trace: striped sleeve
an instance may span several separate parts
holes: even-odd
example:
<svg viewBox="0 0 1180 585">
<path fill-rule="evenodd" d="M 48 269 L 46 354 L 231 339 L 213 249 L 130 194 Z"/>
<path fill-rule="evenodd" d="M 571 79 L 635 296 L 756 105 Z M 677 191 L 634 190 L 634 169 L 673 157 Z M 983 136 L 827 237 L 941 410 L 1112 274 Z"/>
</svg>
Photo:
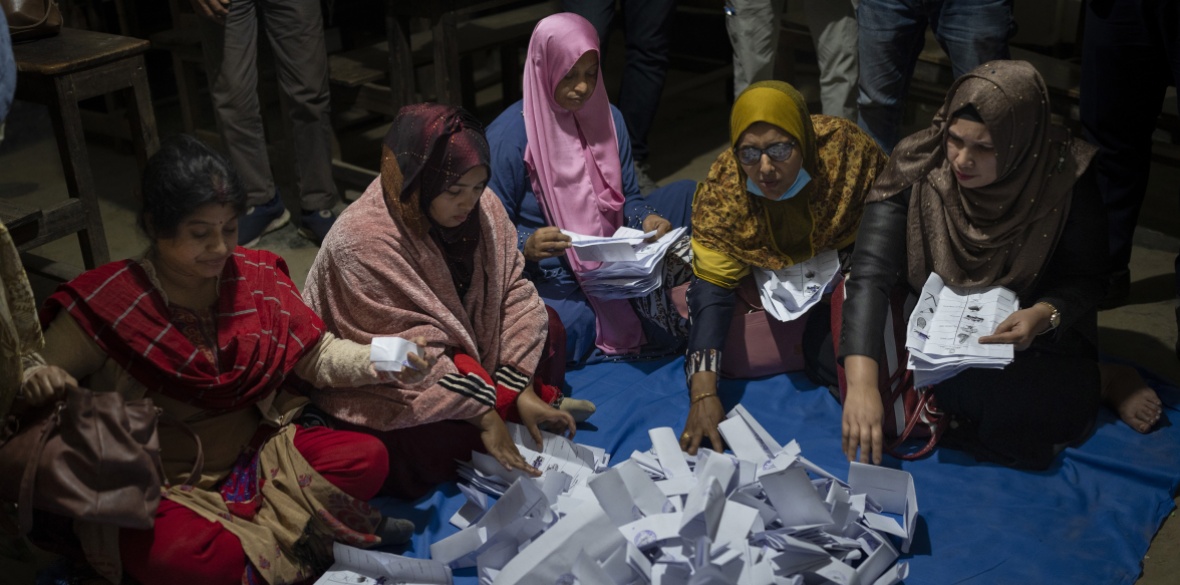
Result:
<svg viewBox="0 0 1180 585">
<path fill-rule="evenodd" d="M 502 365 L 496 369 L 494 376 L 496 383 L 512 390 L 518 393 L 524 390 L 532 379 L 513 367 L 506 365 Z"/>
<path fill-rule="evenodd" d="M 442 377 L 438 383 L 441 387 L 465 397 L 473 399 L 482 404 L 494 408 L 496 404 L 496 389 L 474 373 L 464 375 L 457 373 L 451 373 Z"/>
</svg>

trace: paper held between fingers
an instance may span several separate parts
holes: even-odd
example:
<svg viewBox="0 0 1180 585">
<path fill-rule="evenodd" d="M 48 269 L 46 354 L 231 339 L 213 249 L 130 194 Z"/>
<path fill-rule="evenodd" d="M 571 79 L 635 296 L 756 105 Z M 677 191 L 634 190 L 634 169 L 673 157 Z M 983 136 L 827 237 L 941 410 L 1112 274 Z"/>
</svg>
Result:
<svg viewBox="0 0 1180 585">
<path fill-rule="evenodd" d="M 413 342 L 399 337 L 374 337 L 370 346 L 370 359 L 375 369 L 379 371 L 399 372 L 406 367 L 414 368 L 408 359 L 410 352 L 424 358 L 424 349 Z"/>
</svg>

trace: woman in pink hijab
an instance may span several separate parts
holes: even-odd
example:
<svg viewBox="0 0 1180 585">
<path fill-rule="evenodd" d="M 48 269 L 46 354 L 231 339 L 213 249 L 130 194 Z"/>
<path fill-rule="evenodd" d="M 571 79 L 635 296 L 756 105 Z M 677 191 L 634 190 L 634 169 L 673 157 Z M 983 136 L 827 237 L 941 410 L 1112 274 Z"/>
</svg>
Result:
<svg viewBox="0 0 1180 585">
<path fill-rule="evenodd" d="M 687 235 L 667 252 L 662 288 L 639 298 L 607 300 L 586 295 L 579 284 L 586 273 L 599 267 L 599 263 L 580 261 L 570 247 L 570 238 L 560 231 L 607 237 L 623 226 L 654 233 L 657 239 L 676 227 L 689 226 L 695 181 L 679 181 L 642 196 L 632 163 L 631 146 L 621 113 L 609 103 L 605 88 L 599 87 L 600 57 L 597 34 L 588 20 L 571 13 L 558 13 L 540 21 L 532 34 L 524 70 L 523 99 L 507 108 L 487 129 L 492 161 L 490 188 L 500 198 L 518 230 L 518 245 L 526 260 L 526 270 L 544 301 L 558 312 L 567 332 L 567 357 L 576 364 L 611 357 L 674 353 L 682 347 L 687 327 L 671 305 L 666 291 L 689 278 Z"/>
</svg>

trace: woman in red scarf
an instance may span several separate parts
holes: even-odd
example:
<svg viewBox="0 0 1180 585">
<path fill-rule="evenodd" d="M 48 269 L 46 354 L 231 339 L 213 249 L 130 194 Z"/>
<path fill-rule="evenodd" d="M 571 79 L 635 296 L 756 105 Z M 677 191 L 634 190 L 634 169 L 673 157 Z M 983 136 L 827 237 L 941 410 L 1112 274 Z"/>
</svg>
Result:
<svg viewBox="0 0 1180 585">
<path fill-rule="evenodd" d="M 153 243 L 143 258 L 108 263 L 62 286 L 47 302 L 41 314 L 46 343 L 40 364 L 29 364 L 22 389 L 31 402 L 48 398 L 53 389 L 81 381 L 95 391 L 116 391 L 131 399 L 147 396 L 202 438 L 204 469 L 194 488 L 182 487 L 195 455 L 194 441 L 170 426 L 160 427 L 159 436 L 167 483 L 152 530 L 141 531 L 76 524 L 88 561 L 107 578 L 118 583 L 123 568 L 139 583 L 295 583 L 309 579 L 330 565 L 333 540 L 361 547 L 408 537 L 413 525 L 403 520 L 386 522 L 366 504 L 385 480 L 387 461 L 384 446 L 367 435 L 289 424 L 307 401 L 281 391 L 291 372 L 316 387 L 352 386 L 381 379 L 370 366 L 368 346 L 334 338 L 303 302 L 281 258 L 269 252 L 236 247 L 238 220 L 245 208 L 245 191 L 228 161 L 192 137 L 182 136 L 164 144 L 145 169 L 140 224 Z M 430 367 L 420 360 L 407 377 L 421 376 Z"/>
</svg>

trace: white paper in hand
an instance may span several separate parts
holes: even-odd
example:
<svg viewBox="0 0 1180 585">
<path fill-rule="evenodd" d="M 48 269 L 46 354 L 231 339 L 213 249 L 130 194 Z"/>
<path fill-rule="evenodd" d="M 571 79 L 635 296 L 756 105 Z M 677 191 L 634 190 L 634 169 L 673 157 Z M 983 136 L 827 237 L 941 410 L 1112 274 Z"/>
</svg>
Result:
<svg viewBox="0 0 1180 585">
<path fill-rule="evenodd" d="M 374 337 L 371 343 L 370 359 L 375 369 L 381 371 L 399 372 L 405 367 L 413 368 L 408 359 L 409 353 L 415 353 L 420 357 L 424 357 L 423 349 L 411 341 L 398 337 Z"/>
</svg>

